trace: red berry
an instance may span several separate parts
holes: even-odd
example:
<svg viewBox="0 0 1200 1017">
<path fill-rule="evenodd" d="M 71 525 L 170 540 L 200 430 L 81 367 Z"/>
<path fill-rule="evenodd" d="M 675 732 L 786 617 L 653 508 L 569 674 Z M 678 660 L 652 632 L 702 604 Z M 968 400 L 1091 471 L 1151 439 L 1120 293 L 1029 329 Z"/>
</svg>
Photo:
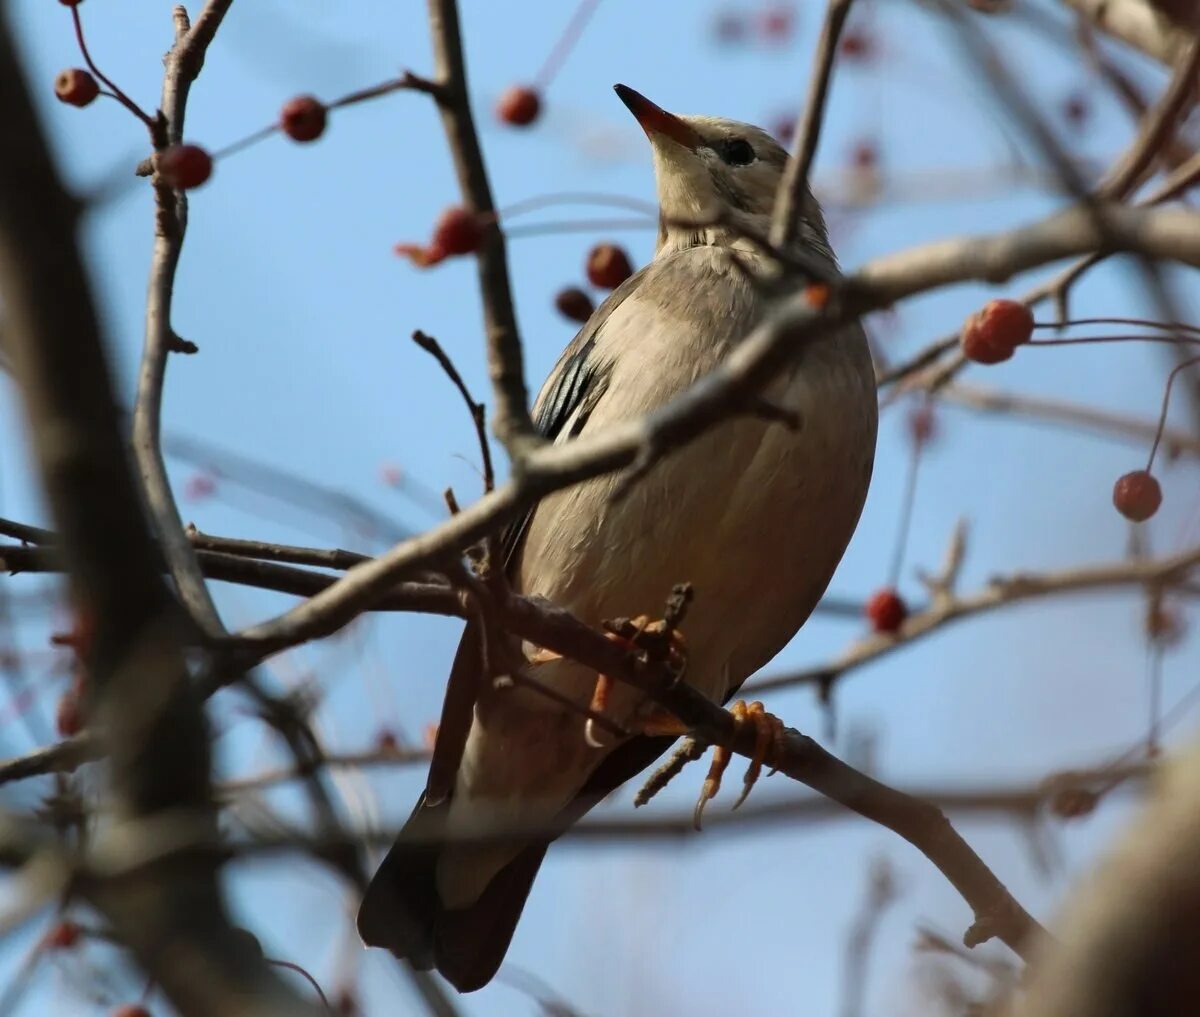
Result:
<svg viewBox="0 0 1200 1017">
<path fill-rule="evenodd" d="M 61 696 L 57 704 L 55 720 L 57 733 L 64 738 L 73 736 L 79 733 L 83 726 L 82 717 L 82 705 L 79 690 L 72 687 Z"/>
<path fill-rule="evenodd" d="M 908 420 L 910 437 L 915 444 L 920 447 L 926 446 L 936 436 L 936 419 L 932 403 L 926 400 L 911 410 Z"/>
<path fill-rule="evenodd" d="M 1009 359 L 1015 351 L 1016 347 L 1029 341 L 1032 335 L 1034 321 L 1032 313 L 1024 304 L 1008 299 L 993 299 L 967 319 L 960 334 L 961 349 L 967 359 L 984 364 L 994 364 Z"/>
<path fill-rule="evenodd" d="M 376 734 L 375 745 L 377 751 L 384 752 L 395 752 L 398 747 L 398 741 L 394 732 L 387 728 L 383 728 Z"/>
<path fill-rule="evenodd" d="M 451 207 L 444 211 L 435 226 L 431 247 L 448 255 L 461 255 L 476 251 L 482 243 L 484 236 L 484 231 L 481 217 L 460 207 Z"/>
<path fill-rule="evenodd" d="M 311 95 L 303 95 L 292 98 L 283 106 L 280 116 L 280 126 L 284 133 L 293 140 L 300 142 L 310 142 L 320 137 L 325 130 L 327 119 L 327 107 Z"/>
<path fill-rule="evenodd" d="M 785 145 L 790 143 L 794 132 L 796 117 L 794 113 L 786 113 L 778 116 L 772 123 L 771 134 L 776 140 Z"/>
<path fill-rule="evenodd" d="M 633 270 L 625 251 L 612 243 L 603 243 L 592 248 L 588 255 L 586 263 L 586 275 L 590 282 L 597 287 L 612 289 L 619 285 L 633 274 Z"/>
<path fill-rule="evenodd" d="M 1186 624 L 1180 613 L 1171 607 L 1160 602 L 1151 604 L 1147 611 L 1145 621 L 1146 632 L 1151 641 L 1165 648 L 1174 646 L 1181 642 L 1186 632 Z"/>
<path fill-rule="evenodd" d="M 1113 494 L 1113 503 L 1118 512 L 1131 521 L 1142 522 L 1150 518 L 1156 513 L 1162 502 L 1162 490 L 1157 480 L 1148 470 L 1136 470 L 1121 476 L 1114 485 Z"/>
<path fill-rule="evenodd" d="M 761 21 L 762 34 L 767 40 L 776 42 L 785 40 L 792 32 L 794 21 L 794 10 L 788 5 L 779 5 L 764 12 Z"/>
<path fill-rule="evenodd" d="M 879 152 L 875 143 L 869 140 L 861 140 L 855 144 L 851 151 L 851 162 L 855 169 L 862 171 L 874 170 L 879 164 Z"/>
<path fill-rule="evenodd" d="M 56 76 L 54 86 L 55 94 L 60 101 L 78 107 L 88 106 L 99 94 L 99 85 L 89 71 L 79 68 L 70 68 L 62 71 Z"/>
<path fill-rule="evenodd" d="M 159 175 L 168 186 L 181 190 L 185 190 L 197 187 L 206 182 L 212 174 L 213 162 L 208 152 L 198 146 L 190 144 L 171 145 L 157 155 L 157 167 Z"/>
<path fill-rule="evenodd" d="M 904 602 L 894 589 L 888 587 L 880 590 L 871 596 L 866 605 L 866 614 L 875 632 L 892 634 L 898 631 L 907 617 L 908 610 Z"/>
<path fill-rule="evenodd" d="M 73 7 L 78 6 L 78 4 L 82 2 L 82 0 L 60 0 L 60 3 L 65 6 Z"/>
<path fill-rule="evenodd" d="M 139 1004 L 123 1004 L 112 1011 L 110 1017 L 151 1017 L 150 1010 Z"/>
<path fill-rule="evenodd" d="M 863 29 L 851 29 L 844 34 L 841 40 L 839 48 L 843 58 L 850 61 L 867 61 L 874 55 L 875 49 L 874 41 L 871 35 Z"/>
<path fill-rule="evenodd" d="M 511 86 L 500 97 L 496 106 L 496 115 L 502 122 L 515 126 L 527 126 L 537 119 L 541 110 L 541 101 L 537 92 L 526 86 Z"/>
<path fill-rule="evenodd" d="M 555 306 L 565 317 L 576 322 L 585 323 L 589 320 L 594 310 L 594 305 L 588 294 L 578 287 L 565 287 L 555 295 Z"/>
<path fill-rule="evenodd" d="M 59 922 L 46 933 L 43 941 L 46 949 L 68 949 L 76 945 L 81 935 L 81 931 L 78 925 L 71 921 L 65 920 Z"/>
<path fill-rule="evenodd" d="M 198 501 L 212 496 L 216 490 L 216 480 L 209 474 L 200 472 L 195 474 L 188 479 L 184 488 L 184 498 L 189 501 Z"/>
</svg>

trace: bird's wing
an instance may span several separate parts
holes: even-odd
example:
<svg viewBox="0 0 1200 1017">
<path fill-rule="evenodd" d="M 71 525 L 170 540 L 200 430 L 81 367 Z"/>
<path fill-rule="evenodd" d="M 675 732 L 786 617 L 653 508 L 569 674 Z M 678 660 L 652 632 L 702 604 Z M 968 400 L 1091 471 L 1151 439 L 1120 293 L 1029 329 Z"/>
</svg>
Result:
<svg viewBox="0 0 1200 1017">
<path fill-rule="evenodd" d="M 593 409 L 607 389 L 611 364 L 595 354 L 597 339 L 612 314 L 641 284 L 650 266 L 646 266 L 617 287 L 605 300 L 565 349 L 544 383 L 535 402 L 533 413 L 535 428 L 540 436 L 556 443 L 566 441 L 578 436 Z M 507 527 L 501 537 L 500 546 L 503 565 L 510 572 L 536 509 L 532 509 Z"/>
</svg>

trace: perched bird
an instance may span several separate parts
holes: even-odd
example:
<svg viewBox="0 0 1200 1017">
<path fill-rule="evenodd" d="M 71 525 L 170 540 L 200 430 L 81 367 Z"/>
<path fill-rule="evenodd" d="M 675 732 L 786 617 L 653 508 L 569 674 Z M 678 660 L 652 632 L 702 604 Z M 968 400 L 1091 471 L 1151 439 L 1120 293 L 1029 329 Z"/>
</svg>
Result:
<svg viewBox="0 0 1200 1017">
<path fill-rule="evenodd" d="M 872 472 L 877 424 L 875 381 L 865 335 L 857 323 L 805 342 L 790 364 L 762 393 L 762 403 L 791 418 L 791 425 L 750 412 L 728 420 L 667 457 L 615 498 L 620 477 L 604 476 L 551 495 L 500 540 L 514 589 L 557 605 L 592 625 L 613 618 L 660 614 L 674 583 L 691 583 L 696 595 L 682 628 L 687 648 L 684 681 L 721 704 L 792 639 L 820 599 L 856 527 Z M 453 785 L 437 802 L 424 796 L 367 890 L 357 921 L 362 939 L 423 967 L 435 967 L 462 992 L 485 986 L 502 961 L 549 842 L 617 786 L 643 770 L 670 746 L 673 736 L 612 736 L 535 689 L 475 682 L 482 668 L 479 634 L 469 622 L 452 668 L 450 687 L 482 688 Z M 752 239 L 765 237 L 787 154 L 758 127 L 713 117 L 672 115 L 626 86 L 615 89 L 650 138 L 661 214 L 654 260 L 612 292 L 564 351 L 536 399 L 534 418 L 542 435 L 558 443 L 655 410 L 715 368 L 778 300 L 804 284 Z M 598 677 L 580 664 L 519 647 L 526 672 L 582 708 L 589 704 Z M 797 239 L 787 254 L 829 278 L 837 271 L 819 206 L 806 191 Z M 603 710 L 623 731 L 640 731 L 651 706 L 636 688 L 614 685 Z M 468 834 L 500 828 L 545 831 L 535 840 L 468 842 Z"/>
</svg>

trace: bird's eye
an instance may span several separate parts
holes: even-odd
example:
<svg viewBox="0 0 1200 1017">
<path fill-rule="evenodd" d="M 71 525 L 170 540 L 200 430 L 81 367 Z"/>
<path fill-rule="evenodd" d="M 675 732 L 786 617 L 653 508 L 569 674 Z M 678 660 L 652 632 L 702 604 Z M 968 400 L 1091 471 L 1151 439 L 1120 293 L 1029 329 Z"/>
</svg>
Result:
<svg viewBox="0 0 1200 1017">
<path fill-rule="evenodd" d="M 719 142 L 713 146 L 720 158 L 727 164 L 735 166 L 744 166 L 754 161 L 755 157 L 754 149 L 746 140 L 739 138 L 734 138 Z"/>
</svg>

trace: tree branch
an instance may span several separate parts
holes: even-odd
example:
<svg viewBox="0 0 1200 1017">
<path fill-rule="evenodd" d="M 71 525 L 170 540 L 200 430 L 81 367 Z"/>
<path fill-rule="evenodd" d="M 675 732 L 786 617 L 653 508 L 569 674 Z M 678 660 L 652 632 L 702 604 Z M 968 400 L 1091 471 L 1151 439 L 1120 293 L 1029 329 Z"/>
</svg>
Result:
<svg viewBox="0 0 1200 1017">
<path fill-rule="evenodd" d="M 855 643 L 835 662 L 810 669 L 771 677 L 749 684 L 745 691 L 757 694 L 799 684 L 824 684 L 894 651 L 901 649 L 955 621 L 1002 607 L 1045 596 L 1126 586 L 1168 587 L 1186 579 L 1191 571 L 1200 565 L 1200 547 L 1161 559 L 1135 559 L 1057 572 L 1018 574 L 994 579 L 984 588 L 970 595 L 938 599 L 925 610 L 908 616 L 897 635 L 872 635 Z"/>
<path fill-rule="evenodd" d="M 842 30 L 853 0 L 828 0 L 811 76 L 806 103 L 793 132 L 793 151 L 788 160 L 779 185 L 772 216 L 770 235 L 771 244 L 778 249 L 787 249 L 796 236 L 819 139 L 833 67 Z"/>
<path fill-rule="evenodd" d="M 161 410 L 168 355 L 179 342 L 171 321 L 173 289 L 187 226 L 187 197 L 156 176 L 153 182 L 155 197 L 155 236 L 147 295 L 145 340 L 133 416 L 133 446 L 147 501 L 155 521 L 155 527 L 181 598 L 201 628 L 211 637 L 221 636 L 225 630 L 183 530 L 183 525 L 167 476 L 161 448 Z M 233 0 L 208 0 L 193 28 L 182 5 L 174 8 L 175 42 L 166 57 L 159 120 L 153 141 L 156 152 L 182 141 L 187 100 L 190 88 L 202 67 L 205 53 Z"/>
<path fill-rule="evenodd" d="M 495 206 L 471 110 L 456 0 L 429 0 L 428 9 L 433 42 L 437 89 L 433 94 L 439 109 L 465 203 L 472 212 L 494 219 L 478 255 L 479 281 L 483 300 L 489 370 L 495 401 L 492 427 L 518 470 L 524 447 L 536 444 L 534 428 L 528 412 L 528 396 L 524 378 L 523 352 L 515 318 L 503 231 L 494 223 Z"/>
<path fill-rule="evenodd" d="M 45 145 L 5 20 L 0 22 L 0 116 L 13 143 L 0 163 L 0 289 L 6 309 L 6 348 L 25 401 L 35 456 L 70 567 L 73 606 L 94 634 L 84 655 L 88 683 L 112 768 L 112 786 L 121 817 L 152 817 L 167 809 L 185 808 L 212 822 L 207 728 L 194 692 L 185 646 L 194 636 L 161 578 L 163 567 L 132 478 L 92 300 L 77 248 L 77 208 L 64 191 Z M 78 887 L 107 917 L 119 935 L 183 1014 L 314 1014 L 233 936 L 220 894 L 215 861 L 192 855 L 166 857 L 130 881 L 80 880 Z M 118 835 L 123 821 L 116 820 L 110 835 Z"/>
</svg>

